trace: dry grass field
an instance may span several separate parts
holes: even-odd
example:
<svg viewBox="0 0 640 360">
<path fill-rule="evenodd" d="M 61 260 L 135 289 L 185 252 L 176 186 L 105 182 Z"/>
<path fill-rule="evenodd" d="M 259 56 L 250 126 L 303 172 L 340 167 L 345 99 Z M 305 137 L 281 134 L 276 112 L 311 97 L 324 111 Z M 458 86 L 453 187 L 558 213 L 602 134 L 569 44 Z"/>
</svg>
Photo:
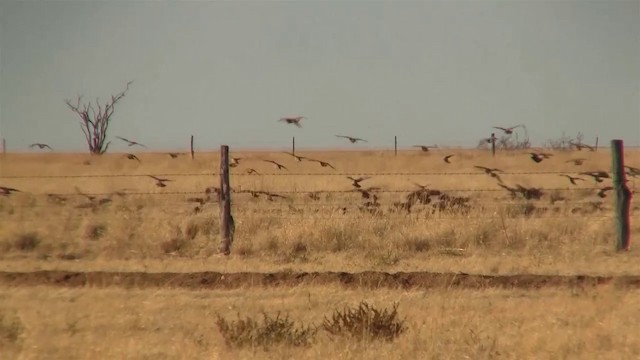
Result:
<svg viewBox="0 0 640 360">
<path fill-rule="evenodd" d="M 622 291 L 606 287 L 577 292 L 566 289 L 547 289 L 538 291 L 506 290 L 451 290 L 402 292 L 387 290 L 346 290 L 336 287 L 277 289 L 244 289 L 227 291 L 143 290 L 111 288 L 105 289 L 54 289 L 34 286 L 0 293 L 0 319 L 4 319 L 4 331 L 16 340 L 0 342 L 0 359 L 232 359 L 477 359 L 637 359 L 640 354 L 640 343 L 635 335 L 640 312 L 636 305 L 640 299 L 639 291 Z M 397 300 L 399 317 L 406 320 L 407 330 L 392 343 L 377 341 L 364 344 L 340 339 L 332 340 L 322 331 L 317 333 L 314 343 L 307 347 L 281 346 L 265 350 L 261 346 L 229 350 L 215 325 L 216 313 L 232 320 L 239 316 L 286 311 L 297 323 L 318 324 L 335 309 L 353 305 L 364 298 L 375 306 L 386 307 Z"/>
<path fill-rule="evenodd" d="M 588 175 L 574 186 L 562 175 L 590 171 L 610 171 L 610 151 L 554 152 L 552 157 L 536 164 L 525 152 L 499 152 L 494 159 L 488 152 L 473 150 L 400 151 L 397 157 L 389 151 L 300 151 L 298 155 L 329 162 L 335 169 L 305 160 L 300 162 L 280 151 L 231 151 L 231 156 L 241 158 L 238 166 L 231 168 L 232 204 L 235 233 L 231 256 L 217 256 L 219 239 L 218 206 L 214 191 L 205 189 L 219 185 L 219 154 L 199 152 L 193 160 L 183 153 L 175 159 L 164 153 L 136 153 L 140 161 L 116 153 L 97 157 L 81 154 L 8 154 L 0 159 L 0 185 L 20 190 L 0 199 L 0 323 L 0 358 L 40 359 L 111 358 L 153 359 L 194 358 L 345 358 L 525 359 L 534 358 L 638 358 L 640 342 L 630 335 L 640 317 L 636 279 L 628 287 L 615 285 L 583 286 L 567 283 L 536 289 L 437 285 L 428 289 L 381 286 L 282 283 L 278 286 L 244 285 L 236 289 L 178 286 L 170 279 L 151 286 L 136 286 L 138 279 L 123 283 L 84 284 L 71 277 L 48 279 L 55 287 L 20 282 L 10 273 L 47 270 L 192 273 L 203 271 L 227 273 L 250 272 L 408 272 L 423 271 L 496 275 L 523 274 L 640 275 L 636 199 L 632 200 L 631 251 L 615 253 L 612 192 L 600 198 L 597 190 L 612 184 L 609 178 L 598 184 Z M 259 318 L 262 311 L 287 313 L 296 321 L 318 325 L 335 310 L 364 300 L 385 309 L 398 301 L 400 317 L 406 318 L 406 331 L 393 342 L 332 339 L 320 330 L 309 347 L 288 346 L 236 348 L 227 346 L 215 320 L 218 313 L 232 321 L 237 314 Z M 501 184 L 513 190 L 514 196 L 493 177 L 473 166 L 499 167 Z M 370 176 L 360 183 L 363 189 L 374 187 L 366 199 L 347 177 Z M 626 150 L 626 165 L 640 166 L 639 152 Z M 162 188 L 148 174 L 171 180 Z M 288 170 L 278 170 L 264 159 L 281 162 Z M 566 161 L 585 157 L 582 166 Z M 454 154 L 449 163 L 442 161 L 446 154 Z M 629 177 L 631 189 L 636 189 L 635 178 Z"/>
<path fill-rule="evenodd" d="M 520 273 L 570 274 L 579 273 L 597 274 L 640 273 L 640 257 L 634 247 L 624 255 L 615 254 L 611 191 L 604 199 L 597 196 L 597 189 L 611 184 L 610 178 L 598 184 L 587 175 L 576 187 L 558 173 L 573 174 L 585 171 L 610 170 L 609 150 L 560 152 L 537 164 L 524 152 L 498 153 L 494 159 L 488 153 L 475 150 L 400 151 L 397 157 L 385 151 L 301 152 L 297 154 L 331 163 L 335 170 L 315 162 L 299 161 L 281 152 L 234 152 L 229 155 L 241 158 L 240 165 L 231 169 L 232 211 L 236 225 L 232 254 L 224 260 L 215 256 L 219 240 L 218 205 L 213 200 L 202 205 L 186 200 L 206 197 L 205 188 L 218 185 L 219 154 L 198 152 L 194 161 L 184 154 L 175 159 L 163 153 L 138 153 L 139 162 L 115 153 L 96 158 L 82 154 L 9 154 L 0 161 L 0 185 L 18 188 L 21 192 L 0 198 L 0 270 L 68 269 L 77 270 L 194 271 L 273 271 L 280 270 L 323 271 L 358 271 L 374 269 L 389 271 L 461 271 L 491 274 Z M 506 186 L 542 187 L 542 198 L 527 200 L 518 194 L 513 198 L 494 178 L 473 167 L 477 165 L 502 169 L 501 179 Z M 448 202 L 432 195 L 427 206 L 417 201 L 409 213 L 401 207 L 408 194 L 419 189 L 414 182 L 449 195 Z M 379 187 L 369 199 L 363 199 L 346 177 L 367 174 L 372 178 L 361 182 L 362 188 Z M 637 151 L 626 151 L 626 165 L 640 165 Z M 253 197 L 248 191 L 269 191 L 287 198 Z M 158 188 L 149 173 L 172 180 Z M 262 159 L 277 160 L 289 169 L 279 170 Z M 632 220 L 632 245 L 637 239 L 638 225 Z M 565 162 L 573 158 L 587 158 L 581 166 Z M 447 165 L 441 158 L 448 153 L 455 154 Z M 92 202 L 79 192 L 95 196 Z M 246 174 L 251 167 L 260 174 Z M 630 178 L 630 186 L 635 189 L 635 178 Z M 458 197 L 467 203 L 456 206 Z M 632 214 L 637 214 L 634 198 Z"/>
</svg>

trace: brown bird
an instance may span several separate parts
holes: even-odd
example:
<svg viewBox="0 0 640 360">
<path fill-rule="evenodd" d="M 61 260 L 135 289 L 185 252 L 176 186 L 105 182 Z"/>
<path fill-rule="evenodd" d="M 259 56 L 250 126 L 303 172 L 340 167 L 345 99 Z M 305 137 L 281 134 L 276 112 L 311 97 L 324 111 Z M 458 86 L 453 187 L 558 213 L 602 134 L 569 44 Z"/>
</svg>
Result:
<svg viewBox="0 0 640 360">
<path fill-rule="evenodd" d="M 185 200 L 188 202 L 195 202 L 201 204 L 199 205 L 204 205 L 206 203 L 207 199 L 199 197 L 192 197 Z"/>
<path fill-rule="evenodd" d="M 284 165 L 280 164 L 275 161 L 271 160 L 263 160 L 263 161 L 271 163 L 275 165 L 278 170 L 282 169 L 287 170 L 288 170 Z"/>
<path fill-rule="evenodd" d="M 552 154 L 544 153 L 535 153 L 531 152 L 529 154 L 532 160 L 536 162 L 537 163 L 539 163 L 545 159 L 549 159 L 552 155 L 553 156 Z"/>
<path fill-rule="evenodd" d="M 422 151 L 427 152 L 430 150 L 428 149 L 437 148 L 437 145 L 432 146 L 418 145 L 413 145 L 413 147 L 421 148 Z"/>
<path fill-rule="evenodd" d="M 165 182 L 169 182 L 173 180 L 167 179 L 159 178 L 155 176 L 151 175 L 147 175 L 151 178 L 155 180 L 156 180 L 156 186 L 161 187 L 166 187 L 167 185 L 166 186 Z"/>
<path fill-rule="evenodd" d="M 639 175 L 640 175 L 640 169 L 633 167 L 624 165 L 626 166 L 623 167 L 627 170 L 626 173 L 627 175 L 631 177 L 635 177 Z"/>
<path fill-rule="evenodd" d="M 274 193 L 263 191 L 258 191 L 257 193 L 265 195 L 269 201 L 273 201 L 274 198 L 280 198 L 285 199 L 289 197 L 282 195 Z"/>
<path fill-rule="evenodd" d="M 599 183 L 603 182 L 602 178 L 610 178 L 609 174 L 607 172 L 603 171 L 594 171 L 590 172 L 583 172 L 578 174 L 583 175 L 594 177 L 595 182 Z"/>
<path fill-rule="evenodd" d="M 300 128 L 303 126 L 300 123 L 301 120 L 305 118 L 304 116 L 298 116 L 294 117 L 283 117 L 278 121 L 285 122 L 288 124 L 292 124 Z"/>
<path fill-rule="evenodd" d="M 14 192 L 21 192 L 20 190 L 13 188 L 2 186 L 0 186 L 0 196 L 8 196 L 12 194 Z"/>
<path fill-rule="evenodd" d="M 259 174 L 256 170 L 252 168 L 249 168 L 246 170 L 247 174 L 254 174 L 259 175 Z"/>
<path fill-rule="evenodd" d="M 600 189 L 597 194 L 599 197 L 604 198 L 607 196 L 606 193 L 607 191 L 612 190 L 613 190 L 613 188 L 612 186 L 608 186 Z"/>
<path fill-rule="evenodd" d="M 304 160 L 311 160 L 307 158 L 302 156 L 299 156 L 289 152 L 284 152 L 284 153 L 289 155 L 295 158 L 298 162 L 302 162 Z"/>
<path fill-rule="evenodd" d="M 347 179 L 352 180 L 352 186 L 354 186 L 356 188 L 361 188 L 360 182 L 371 178 L 367 176 L 363 177 L 355 178 L 349 176 Z"/>
<path fill-rule="evenodd" d="M 319 197 L 320 192 L 316 191 L 314 192 L 309 192 L 307 195 L 310 199 L 315 200 L 320 200 L 320 195 Z"/>
<path fill-rule="evenodd" d="M 357 138 L 349 136 L 339 135 L 335 135 L 335 136 L 340 138 L 344 138 L 348 139 L 351 143 L 355 143 L 359 141 L 366 142 L 368 141 L 360 138 Z"/>
<path fill-rule="evenodd" d="M 240 160 L 243 158 L 231 157 L 231 161 L 229 165 L 229 167 L 236 167 L 240 164 Z"/>
<path fill-rule="evenodd" d="M 146 147 L 145 145 L 138 142 L 129 140 L 119 136 L 117 136 L 115 137 L 125 142 L 127 142 L 129 147 L 137 145 L 137 146 Z"/>
<path fill-rule="evenodd" d="M 174 159 L 178 157 L 181 154 L 177 153 L 168 153 L 169 156 Z"/>
<path fill-rule="evenodd" d="M 579 151 L 580 151 L 584 148 L 588 149 L 590 151 L 595 151 L 595 148 L 589 145 L 579 143 L 571 142 L 570 141 L 570 146 L 576 147 L 575 148 Z"/>
<path fill-rule="evenodd" d="M 41 149 L 48 148 L 48 149 L 53 150 L 48 144 L 40 143 L 35 143 L 28 146 L 31 148 L 37 147 Z"/>
<path fill-rule="evenodd" d="M 513 130 L 519 127 L 520 127 L 524 126 L 522 124 L 514 126 L 505 128 L 503 127 L 497 127 L 495 126 L 492 128 L 502 130 L 505 134 L 509 135 L 513 133 Z"/>
<path fill-rule="evenodd" d="M 372 197 L 372 192 L 377 191 L 381 189 L 377 187 L 370 187 L 365 189 L 359 188 L 354 189 L 351 191 L 360 192 L 361 195 L 363 199 L 368 199 Z M 373 194 L 374 198 L 375 196 L 375 194 Z M 377 196 L 376 199 L 377 201 Z"/>
<path fill-rule="evenodd" d="M 586 159 L 580 158 L 576 158 L 578 159 L 571 159 L 566 161 L 566 163 L 572 163 L 577 166 L 579 166 L 583 164 Z"/>
<path fill-rule="evenodd" d="M 134 160 L 138 160 L 136 161 L 141 162 L 139 158 L 136 155 L 128 153 L 126 155 L 127 159 Z"/>
<path fill-rule="evenodd" d="M 316 162 L 320 164 L 323 167 L 329 167 L 335 170 L 335 166 L 334 168 L 330 163 L 324 161 L 312 159 L 307 159 L 310 161 Z"/>
<path fill-rule="evenodd" d="M 473 166 L 476 168 L 483 170 L 484 172 L 492 177 L 497 178 L 500 182 L 501 180 L 497 172 L 503 172 L 502 170 L 495 168 L 489 168 L 481 166 Z"/>
<path fill-rule="evenodd" d="M 444 162 L 449 163 L 450 163 L 449 159 L 455 155 L 453 154 L 449 154 L 451 155 L 448 155 L 443 158 Z"/>
<path fill-rule="evenodd" d="M 569 175 L 563 174 L 559 175 L 559 176 L 568 178 L 572 185 L 577 185 L 576 180 L 585 181 L 585 179 L 578 177 L 573 177 Z"/>
</svg>

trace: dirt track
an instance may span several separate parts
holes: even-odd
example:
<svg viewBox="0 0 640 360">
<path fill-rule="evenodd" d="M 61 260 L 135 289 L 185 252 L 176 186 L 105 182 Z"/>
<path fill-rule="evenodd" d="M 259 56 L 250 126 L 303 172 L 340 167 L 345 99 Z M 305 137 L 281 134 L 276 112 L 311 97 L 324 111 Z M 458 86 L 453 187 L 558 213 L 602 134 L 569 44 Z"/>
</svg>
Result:
<svg viewBox="0 0 640 360">
<path fill-rule="evenodd" d="M 77 272 L 55 271 L 38 271 L 36 272 L 0 272 L 0 286 L 29 286 L 44 285 L 66 287 L 107 287 L 112 286 L 130 288 L 176 288 L 199 289 L 230 289 L 246 287 L 289 287 L 303 285 L 326 285 L 337 284 L 349 288 L 380 288 L 423 289 L 448 287 L 473 289 L 490 288 L 504 288 L 535 289 L 547 287 L 585 287 L 609 284 L 620 287 L 633 288 L 640 288 L 640 276 L 621 276 L 611 277 L 589 276 L 516 275 L 502 276 L 472 275 L 465 274 L 416 272 L 406 273 L 366 272 L 356 273 L 332 272 L 319 273 L 315 272 L 241 273 L 219 273 L 215 272 L 181 273 L 111 272 Z"/>
</svg>

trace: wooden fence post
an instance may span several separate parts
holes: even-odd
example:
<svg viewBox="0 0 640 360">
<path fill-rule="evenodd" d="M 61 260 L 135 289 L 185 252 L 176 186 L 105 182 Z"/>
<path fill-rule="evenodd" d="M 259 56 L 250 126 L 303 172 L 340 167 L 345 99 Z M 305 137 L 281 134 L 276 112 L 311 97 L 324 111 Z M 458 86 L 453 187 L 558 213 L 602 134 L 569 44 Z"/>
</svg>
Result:
<svg viewBox="0 0 640 360">
<path fill-rule="evenodd" d="M 190 140 L 190 145 L 191 159 L 194 159 L 194 137 L 192 134 Z"/>
<path fill-rule="evenodd" d="M 292 154 L 295 155 L 295 137 L 292 137 Z"/>
<path fill-rule="evenodd" d="M 397 136 L 394 136 L 394 153 L 397 158 Z"/>
<path fill-rule="evenodd" d="M 599 139 L 600 138 L 596 137 L 595 144 L 595 150 L 593 151 L 597 152 L 598 148 L 598 145 Z"/>
<path fill-rule="evenodd" d="M 230 249 L 233 239 L 233 234 L 235 226 L 231 213 L 231 206 L 229 172 L 229 147 L 226 145 L 221 145 L 220 152 L 220 191 L 219 198 L 220 220 L 220 243 L 219 252 L 225 255 L 230 255 Z"/>
<path fill-rule="evenodd" d="M 624 162 L 623 140 L 611 140 L 612 159 L 613 187 L 615 199 L 614 205 L 616 234 L 617 232 L 616 247 L 616 251 L 625 251 L 629 249 L 630 231 L 630 221 L 629 214 L 630 210 L 631 192 L 627 186 L 625 173 Z"/>
<path fill-rule="evenodd" d="M 490 138 L 491 140 L 492 156 L 495 157 L 495 142 L 496 140 L 495 133 L 491 133 L 491 137 Z"/>
</svg>

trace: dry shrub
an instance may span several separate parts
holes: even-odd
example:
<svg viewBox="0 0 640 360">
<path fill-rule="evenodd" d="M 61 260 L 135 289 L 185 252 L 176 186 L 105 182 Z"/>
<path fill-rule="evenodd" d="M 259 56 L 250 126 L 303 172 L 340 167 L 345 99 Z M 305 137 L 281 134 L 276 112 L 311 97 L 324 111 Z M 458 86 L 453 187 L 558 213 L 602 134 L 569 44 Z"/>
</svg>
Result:
<svg viewBox="0 0 640 360">
<path fill-rule="evenodd" d="M 33 250 L 42 242 L 38 234 L 34 232 L 27 232 L 29 233 L 18 234 L 13 243 L 14 248 L 18 250 L 28 252 Z"/>
<path fill-rule="evenodd" d="M 313 343 L 317 330 L 316 326 L 306 326 L 302 323 L 298 326 L 290 319 L 288 315 L 281 317 L 279 311 L 275 317 L 270 316 L 264 312 L 262 323 L 249 316 L 242 320 L 238 314 L 238 320 L 230 322 L 218 314 L 216 324 L 224 339 L 227 346 L 233 348 L 249 347 L 260 346 L 266 349 L 270 347 L 279 345 L 298 346 L 307 346 Z"/>
<path fill-rule="evenodd" d="M 161 249 L 163 253 L 168 254 L 180 252 L 185 246 L 187 242 L 181 237 L 177 236 L 161 243 Z"/>
<path fill-rule="evenodd" d="M 397 308 L 399 304 L 395 303 L 390 310 L 386 308 L 382 310 L 378 309 L 363 300 L 357 307 L 347 308 L 343 310 L 334 310 L 331 319 L 324 317 L 323 328 L 334 338 L 340 336 L 346 336 L 351 339 L 362 341 L 381 340 L 392 341 L 406 331 L 405 320 L 398 319 Z"/>
<path fill-rule="evenodd" d="M 98 240 L 103 237 L 107 230 L 107 229 L 106 225 L 102 224 L 88 224 L 85 230 L 85 237 L 90 240 Z"/>
<path fill-rule="evenodd" d="M 21 337 L 24 332 L 24 327 L 19 317 L 15 314 L 10 314 L 4 310 L 0 310 L 0 349 L 4 349 L 12 347 L 20 346 L 21 342 Z"/>
</svg>

